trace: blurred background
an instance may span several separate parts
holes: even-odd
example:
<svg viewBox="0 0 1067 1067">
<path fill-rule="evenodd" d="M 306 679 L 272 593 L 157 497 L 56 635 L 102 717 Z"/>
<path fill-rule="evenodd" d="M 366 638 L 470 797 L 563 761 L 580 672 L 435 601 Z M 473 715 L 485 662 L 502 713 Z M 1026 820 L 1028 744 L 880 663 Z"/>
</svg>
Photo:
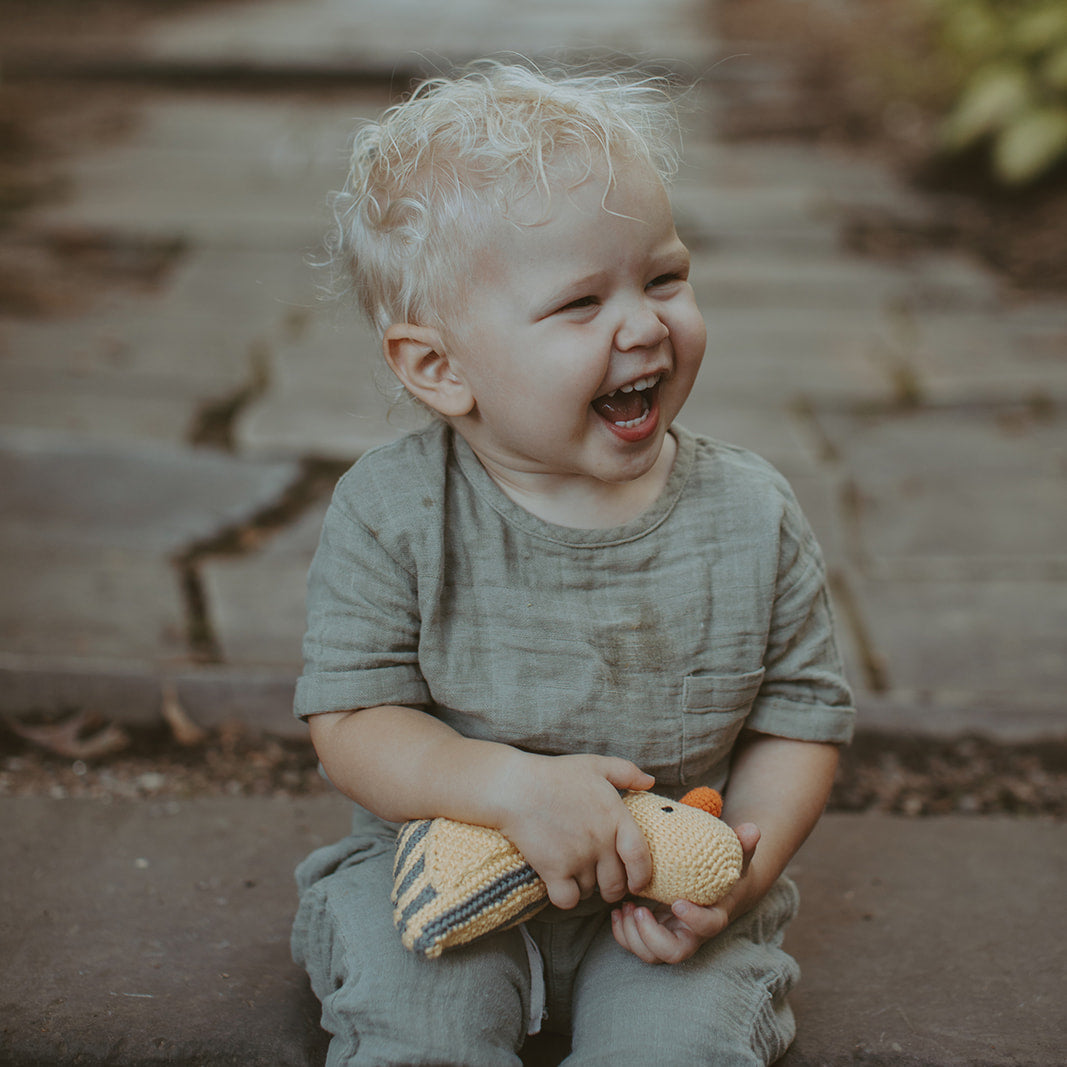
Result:
<svg viewBox="0 0 1067 1067">
<path fill-rule="evenodd" d="M 0 65 L 0 711 L 0 793 L 156 795 L 159 791 L 321 789 L 289 702 L 300 659 L 304 575 L 333 480 L 358 454 L 407 426 L 382 397 L 378 344 L 351 309 L 323 301 L 312 266 L 328 224 L 327 193 L 343 181 L 346 141 L 359 118 L 375 114 L 417 77 L 484 54 L 635 60 L 695 87 L 675 205 L 711 334 L 704 372 L 682 419 L 695 429 L 754 447 L 792 479 L 827 552 L 862 724 L 834 804 L 911 812 L 1000 809 L 1063 814 L 1067 435 L 1067 8 L 1057 0 L 672 0 L 660 3 L 365 3 L 358 0 L 5 0 Z"/>
<path fill-rule="evenodd" d="M 764 454 L 789 477 L 823 544 L 860 717 L 825 819 L 795 864 L 806 906 L 791 936 L 806 976 L 795 1002 L 803 1031 L 789 1067 L 834 1063 L 1062 1063 L 1063 834 L 1067 807 L 1067 421 L 1067 3 L 1050 0 L 367 0 L 0 0 L 0 877 L 0 1062 L 300 1065 L 323 1061 L 317 1008 L 287 951 L 295 862 L 316 845 L 344 833 L 348 811 L 323 782 L 290 702 L 300 662 L 305 574 L 334 481 L 359 454 L 410 425 L 385 399 L 378 343 L 352 309 L 323 299 L 317 260 L 353 127 L 410 88 L 413 79 L 486 54 L 634 61 L 688 86 L 684 166 L 672 195 L 710 337 L 703 371 L 681 421 Z"/>
</svg>

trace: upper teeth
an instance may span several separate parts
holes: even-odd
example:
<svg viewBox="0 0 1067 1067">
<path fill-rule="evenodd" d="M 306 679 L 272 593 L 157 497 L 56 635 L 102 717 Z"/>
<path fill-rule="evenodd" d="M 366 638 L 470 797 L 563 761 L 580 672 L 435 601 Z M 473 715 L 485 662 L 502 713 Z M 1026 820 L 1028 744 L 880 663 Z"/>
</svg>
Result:
<svg viewBox="0 0 1067 1067">
<path fill-rule="evenodd" d="M 614 396 L 617 392 L 628 393 L 636 390 L 640 391 L 651 388 L 659 381 L 660 375 L 655 375 L 640 379 L 634 382 L 622 386 L 608 394 L 608 396 Z"/>
</svg>

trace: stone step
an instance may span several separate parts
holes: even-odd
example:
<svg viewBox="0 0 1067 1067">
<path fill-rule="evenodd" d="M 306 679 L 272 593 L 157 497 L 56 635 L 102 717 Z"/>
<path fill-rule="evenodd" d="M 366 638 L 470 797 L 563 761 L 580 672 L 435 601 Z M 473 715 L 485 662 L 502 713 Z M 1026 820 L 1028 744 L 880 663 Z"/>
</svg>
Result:
<svg viewBox="0 0 1067 1067">
<path fill-rule="evenodd" d="M 36 798 L 0 800 L 5 863 L 0 885 L 0 936 L 5 962 L 0 981 L 0 1062 L 15 1067 L 54 1063 L 129 1065 L 176 1062 L 203 1067 L 308 1067 L 323 1062 L 326 1040 L 318 1026 L 318 1009 L 301 972 L 288 959 L 288 929 L 297 902 L 291 870 L 307 851 L 346 832 L 347 804 L 336 796 L 100 803 Z M 804 903 L 787 941 L 805 975 L 793 999 L 800 1034 L 783 1067 L 866 1063 L 984 1067 L 1013 1063 L 1042 1067 L 1062 1064 L 1067 1028 L 1062 1006 L 1067 995 L 1062 956 L 1067 924 L 1061 904 L 1067 865 L 1067 824 L 1034 819 L 948 817 L 916 819 L 865 814 L 826 816 L 792 866 Z M 560 1051 L 549 1041 L 526 1063 L 546 1067 Z"/>
</svg>

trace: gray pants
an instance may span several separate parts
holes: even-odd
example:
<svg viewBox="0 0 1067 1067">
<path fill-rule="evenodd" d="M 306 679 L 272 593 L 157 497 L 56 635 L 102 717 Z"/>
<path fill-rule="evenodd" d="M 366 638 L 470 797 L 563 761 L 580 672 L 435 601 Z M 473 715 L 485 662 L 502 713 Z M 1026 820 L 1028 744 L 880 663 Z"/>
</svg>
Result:
<svg viewBox="0 0 1067 1067">
<path fill-rule="evenodd" d="M 333 1035 L 326 1065 L 480 1067 L 520 1066 L 519 1050 L 530 1028 L 531 966 L 521 933 L 514 929 L 427 961 L 404 950 L 392 925 L 390 898 L 393 841 L 384 834 L 355 835 L 312 854 L 296 871 L 301 898 L 292 938 L 293 957 L 307 970 L 322 1007 L 322 1026 Z M 609 909 L 604 905 L 577 915 L 549 909 L 526 927 L 543 955 L 547 995 L 545 1028 L 573 1034 L 567 1067 L 659 1065 L 674 1067 L 767 1065 L 783 1054 L 796 1031 L 786 997 L 799 975 L 797 964 L 780 947 L 785 927 L 795 913 L 798 899 L 794 884 L 783 877 L 758 907 L 679 966 L 651 966 L 617 946 L 611 934 Z"/>
</svg>

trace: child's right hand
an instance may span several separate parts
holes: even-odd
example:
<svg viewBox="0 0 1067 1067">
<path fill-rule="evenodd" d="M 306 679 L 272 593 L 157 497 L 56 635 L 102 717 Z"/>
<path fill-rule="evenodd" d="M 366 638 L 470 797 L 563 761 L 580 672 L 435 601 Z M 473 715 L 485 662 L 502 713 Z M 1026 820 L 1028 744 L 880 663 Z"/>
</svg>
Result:
<svg viewBox="0 0 1067 1067">
<path fill-rule="evenodd" d="M 543 756 L 517 752 L 519 758 L 503 787 L 501 829 L 545 882 L 551 903 L 562 909 L 570 909 L 597 890 L 606 902 L 620 901 L 627 893 L 639 893 L 651 878 L 651 858 L 645 839 L 620 797 L 619 790 L 647 790 L 655 780 L 626 759 L 593 755 Z"/>
</svg>

